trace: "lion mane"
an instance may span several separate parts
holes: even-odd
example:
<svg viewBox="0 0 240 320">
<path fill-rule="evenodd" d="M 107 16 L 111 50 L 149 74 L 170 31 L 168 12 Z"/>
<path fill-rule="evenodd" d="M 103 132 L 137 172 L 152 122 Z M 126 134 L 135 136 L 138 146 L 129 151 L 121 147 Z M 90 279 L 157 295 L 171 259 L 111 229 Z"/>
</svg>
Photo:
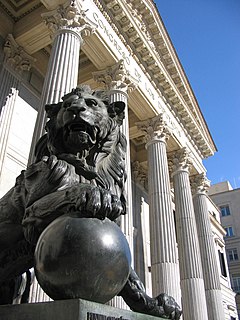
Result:
<svg viewBox="0 0 240 320">
<path fill-rule="evenodd" d="M 74 89 L 68 94 L 63 97 L 63 102 L 55 104 L 46 105 L 45 109 L 49 120 L 46 124 L 46 129 L 47 133 L 41 137 L 36 146 L 35 153 L 36 161 L 40 161 L 45 156 L 55 155 L 59 159 L 64 160 L 74 166 L 76 172 L 80 178 L 80 182 L 89 183 L 103 188 L 109 191 L 120 199 L 124 208 L 124 215 L 126 212 L 126 200 L 124 190 L 124 186 L 126 178 L 125 162 L 126 150 L 126 139 L 120 130 L 124 117 L 124 110 L 125 106 L 124 102 L 118 102 L 110 103 L 107 95 L 105 91 L 92 91 L 89 86 L 82 86 Z M 97 134 L 95 144 L 88 150 L 84 150 L 80 147 L 70 153 L 66 149 L 63 142 L 64 138 L 63 127 L 59 121 L 59 116 L 66 100 L 73 95 L 80 97 L 86 95 L 91 97 L 97 101 L 101 106 L 107 108 L 107 115 L 103 113 L 100 118 L 93 118 L 96 125 Z"/>
</svg>

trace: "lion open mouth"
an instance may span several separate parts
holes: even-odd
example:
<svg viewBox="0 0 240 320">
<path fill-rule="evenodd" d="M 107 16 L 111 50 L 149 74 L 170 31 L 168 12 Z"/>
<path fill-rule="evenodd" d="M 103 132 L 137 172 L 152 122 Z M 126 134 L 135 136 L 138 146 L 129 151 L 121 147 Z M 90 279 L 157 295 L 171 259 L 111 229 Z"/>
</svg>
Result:
<svg viewBox="0 0 240 320">
<path fill-rule="evenodd" d="M 96 127 L 90 125 L 86 122 L 82 120 L 79 119 L 69 124 L 65 127 L 65 133 L 69 144 L 72 145 L 78 146 L 79 145 L 86 145 L 90 146 L 94 144 L 95 144 L 96 140 L 97 131 Z"/>
</svg>

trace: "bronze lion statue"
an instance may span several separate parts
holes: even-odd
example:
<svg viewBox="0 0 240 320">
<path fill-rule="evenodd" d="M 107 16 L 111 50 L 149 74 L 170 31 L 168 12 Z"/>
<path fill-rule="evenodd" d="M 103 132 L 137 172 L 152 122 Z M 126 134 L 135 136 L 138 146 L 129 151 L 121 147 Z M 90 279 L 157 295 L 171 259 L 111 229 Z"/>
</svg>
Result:
<svg viewBox="0 0 240 320">
<path fill-rule="evenodd" d="M 11 282 L 34 265 L 34 250 L 39 237 L 49 224 L 59 217 L 67 212 L 78 212 L 79 218 L 88 218 L 108 219 L 117 222 L 120 216 L 126 214 L 126 201 L 124 191 L 124 185 L 126 178 L 125 164 L 126 146 L 126 140 L 120 129 L 124 116 L 125 103 L 121 102 L 109 103 L 107 94 L 103 91 L 93 91 L 87 86 L 80 86 L 62 98 L 63 101 L 56 104 L 46 105 L 45 109 L 47 114 L 46 134 L 38 141 L 35 153 L 37 160 L 19 175 L 15 185 L 0 201 L 0 303 L 11 303 Z M 151 298 L 146 295 L 143 285 L 134 271 L 131 269 L 129 278 L 120 294 L 132 310 L 170 319 L 179 319 L 181 315 L 180 308 L 172 297 L 162 294 L 155 298 Z"/>
</svg>

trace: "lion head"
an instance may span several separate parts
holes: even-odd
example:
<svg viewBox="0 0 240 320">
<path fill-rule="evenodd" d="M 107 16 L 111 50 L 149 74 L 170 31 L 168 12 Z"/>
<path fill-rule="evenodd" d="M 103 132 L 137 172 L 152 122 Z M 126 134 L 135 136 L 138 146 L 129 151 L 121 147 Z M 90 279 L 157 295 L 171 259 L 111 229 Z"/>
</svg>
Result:
<svg viewBox="0 0 240 320">
<path fill-rule="evenodd" d="M 117 102 L 110 105 L 105 91 L 92 91 L 89 86 L 84 86 L 74 89 L 71 93 L 64 95 L 62 103 L 47 105 L 45 107 L 49 120 L 46 125 L 46 129 L 48 133 L 48 148 L 51 154 L 68 153 L 76 155 L 85 151 L 89 151 L 103 140 L 109 133 L 115 124 L 121 124 L 123 117 L 125 104 L 122 102 Z"/>
<path fill-rule="evenodd" d="M 66 161 L 74 166 L 77 174 L 81 177 L 93 184 L 100 186 L 112 192 L 122 199 L 124 198 L 123 193 L 124 183 L 126 178 L 125 167 L 126 139 L 120 131 L 120 127 L 123 121 L 125 104 L 121 102 L 110 103 L 106 91 L 92 91 L 89 86 L 81 86 L 73 90 L 62 98 L 63 101 L 56 104 L 46 105 L 45 109 L 49 119 L 46 125 L 47 134 L 42 137 L 39 141 L 36 148 L 36 156 L 38 162 L 44 156 L 54 155 L 58 158 Z"/>
</svg>

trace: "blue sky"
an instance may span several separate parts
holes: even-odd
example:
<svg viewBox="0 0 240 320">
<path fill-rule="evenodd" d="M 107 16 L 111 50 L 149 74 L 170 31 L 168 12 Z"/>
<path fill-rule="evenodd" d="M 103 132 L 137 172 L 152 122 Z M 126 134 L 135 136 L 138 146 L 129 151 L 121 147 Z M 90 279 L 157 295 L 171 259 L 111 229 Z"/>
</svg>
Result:
<svg viewBox="0 0 240 320">
<path fill-rule="evenodd" d="M 214 156 L 204 160 L 204 164 L 207 169 L 207 176 L 211 181 L 212 184 L 219 182 L 229 180 L 233 188 L 240 188 L 240 73 L 240 0 L 155 0 L 159 11 L 192 87 L 206 121 L 218 151 Z"/>
</svg>

